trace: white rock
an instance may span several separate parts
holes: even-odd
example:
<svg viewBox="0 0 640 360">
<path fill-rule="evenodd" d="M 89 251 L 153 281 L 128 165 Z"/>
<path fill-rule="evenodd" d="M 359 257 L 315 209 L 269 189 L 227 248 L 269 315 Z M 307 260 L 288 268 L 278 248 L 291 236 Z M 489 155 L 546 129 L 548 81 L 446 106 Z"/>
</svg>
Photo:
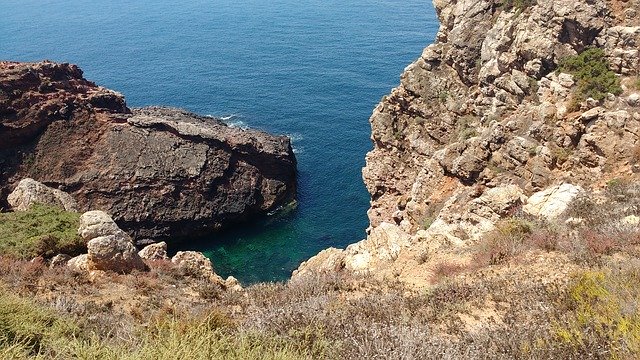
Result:
<svg viewBox="0 0 640 360">
<path fill-rule="evenodd" d="M 168 260 L 167 251 L 167 245 L 165 241 L 153 244 L 151 244 L 142 249 L 138 254 L 142 259 L 151 260 Z"/>
<path fill-rule="evenodd" d="M 201 253 L 194 251 L 179 251 L 171 260 L 172 264 L 173 262 L 183 274 L 204 278 L 210 278 L 216 276 L 213 266 L 210 260 Z"/>
<path fill-rule="evenodd" d="M 58 254 L 51 258 L 49 267 L 53 269 L 54 268 L 62 266 L 66 264 L 72 259 L 70 255 L 64 254 Z"/>
<path fill-rule="evenodd" d="M 87 254 L 83 254 L 78 256 L 77 256 L 68 260 L 67 265 L 73 271 L 81 273 L 88 272 L 88 263 Z"/>
<path fill-rule="evenodd" d="M 117 225 L 107 213 L 97 210 L 82 213 L 80 220 L 80 225 L 78 231 L 79 235 L 87 242 L 97 237 L 112 235 L 117 235 L 129 238 Z"/>
<path fill-rule="evenodd" d="M 620 221 L 624 224 L 631 225 L 638 225 L 640 222 L 640 217 L 639 217 L 635 215 L 630 215 L 625 217 Z"/>
<path fill-rule="evenodd" d="M 567 208 L 568 206 L 583 189 L 580 187 L 565 183 L 563 184 L 551 187 L 536 193 L 531 196 L 523 207 L 523 211 L 531 215 L 551 219 L 556 218 L 562 214 Z"/>
<path fill-rule="evenodd" d="M 8 197 L 7 200 L 12 209 L 16 211 L 25 211 L 35 204 L 41 204 L 53 206 L 69 211 L 77 211 L 77 204 L 73 198 L 68 194 L 60 190 L 51 188 L 41 183 L 30 178 L 25 178 L 18 183 L 18 185 Z"/>
</svg>

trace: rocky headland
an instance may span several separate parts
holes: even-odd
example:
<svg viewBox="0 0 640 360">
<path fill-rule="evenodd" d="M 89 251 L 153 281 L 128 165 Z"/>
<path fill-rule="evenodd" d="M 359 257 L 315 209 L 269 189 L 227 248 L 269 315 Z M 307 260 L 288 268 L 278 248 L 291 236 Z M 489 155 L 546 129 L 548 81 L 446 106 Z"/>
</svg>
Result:
<svg viewBox="0 0 640 360">
<path fill-rule="evenodd" d="M 296 161 L 288 137 L 230 127 L 215 118 L 199 116 L 179 109 L 155 107 L 129 110 L 122 95 L 85 79 L 81 70 L 75 65 L 48 62 L 32 63 L 0 62 L 0 193 L 0 207 L 8 209 L 7 197 L 23 178 L 31 178 L 70 194 L 76 202 L 78 210 L 103 210 L 112 215 L 116 222 L 136 239 L 168 240 L 201 234 L 271 211 L 294 200 L 296 191 Z"/>
<path fill-rule="evenodd" d="M 9 233 L 7 244 L 0 243 L 0 326 L 6 323 L 8 337 L 0 335 L 0 358 L 48 357 L 236 359 L 269 358 L 322 359 L 632 359 L 640 358 L 640 5 L 638 0 L 552 1 L 548 0 L 435 0 L 440 26 L 436 41 L 401 75 L 401 84 L 380 102 L 370 118 L 374 148 L 367 156 L 363 177 L 371 196 L 368 237 L 343 249 L 328 248 L 302 264 L 287 283 L 240 287 L 232 277 L 224 280 L 215 274 L 213 265 L 199 253 L 178 253 L 169 261 L 163 242 L 137 252 L 131 240 L 106 213 L 92 211 L 73 218 L 56 215 L 57 227 L 72 228 L 72 235 L 56 232 L 61 242 L 49 236 L 35 239 L 22 229 L 0 221 L 0 235 Z M 52 216 L 50 211 L 30 204 L 45 202 L 67 210 L 102 204 L 102 190 L 87 191 L 76 178 L 89 183 L 110 171 L 143 177 L 161 162 L 138 149 L 135 163 L 112 153 L 82 152 L 85 137 L 110 149 L 131 143 L 167 149 L 159 137 L 211 145 L 211 134 L 192 124 L 211 120 L 166 109 L 127 110 L 120 95 L 89 85 L 81 93 L 92 105 L 76 109 L 89 117 L 77 117 L 55 97 L 28 117 L 4 110 L 0 154 L 31 154 L 0 157 L 6 185 L 28 175 L 72 194 L 23 178 L 9 200 L 16 209 Z M 171 180 L 192 175 L 197 183 L 211 163 L 161 166 Z M 259 199 L 282 188 L 264 179 L 281 179 L 280 172 L 266 172 L 258 194 L 227 195 L 232 199 Z M 53 246 L 76 249 L 78 242 L 87 252 L 75 257 L 33 258 Z M 55 143 L 70 138 L 75 162 L 61 164 L 49 150 L 63 151 L 69 143 Z M 25 98 L 24 110 L 41 101 L 2 92 L 3 104 Z M 54 137 L 70 127 L 75 118 L 85 133 L 68 137 Z M 17 224 L 30 224 L 23 211 L 0 214 Z M 133 227 L 118 204 L 111 207 L 117 223 Z M 136 206 L 179 201 L 167 189 L 168 199 L 148 198 Z M 6 64 L 5 68 L 57 68 L 58 64 Z M 139 193 L 126 187 L 103 191 L 129 197 Z M 31 240 L 30 247 L 10 241 L 14 233 Z M 246 179 L 233 168 L 222 179 Z M 78 171 L 77 164 L 95 164 L 95 171 Z M 47 98 L 48 84 L 31 93 Z M 219 188 L 236 189 L 231 183 L 213 181 Z M 61 84 L 79 84 L 80 74 Z M 19 142 L 27 136 L 39 139 L 33 144 Z M 174 150 L 173 160 L 186 154 Z"/>
</svg>

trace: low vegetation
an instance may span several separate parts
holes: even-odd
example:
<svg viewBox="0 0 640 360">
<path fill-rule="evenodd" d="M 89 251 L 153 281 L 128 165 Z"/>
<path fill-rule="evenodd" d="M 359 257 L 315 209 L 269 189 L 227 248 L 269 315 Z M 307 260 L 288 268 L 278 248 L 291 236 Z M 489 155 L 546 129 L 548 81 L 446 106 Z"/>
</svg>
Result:
<svg viewBox="0 0 640 360">
<path fill-rule="evenodd" d="M 253 285 L 240 292 L 224 291 L 201 279 L 185 276 L 168 261 L 155 261 L 149 273 L 109 274 L 91 279 L 64 268 L 49 268 L 46 263 L 29 261 L 14 247 L 2 247 L 0 254 L 0 358 L 21 359 L 325 359 L 374 358 L 415 359 L 567 359 L 571 358 L 628 359 L 640 357 L 640 259 L 640 229 L 631 217 L 640 212 L 640 186 L 621 180 L 611 181 L 599 197 L 578 197 L 562 219 L 546 223 L 515 212 L 475 248 L 467 263 L 463 257 L 450 261 L 432 260 L 427 252 L 420 256 L 422 264 L 435 263 L 431 287 L 416 291 L 394 280 L 342 273 L 311 275 L 285 283 L 266 283 Z"/>
<path fill-rule="evenodd" d="M 80 214 L 60 210 L 53 207 L 37 205 L 32 207 L 29 211 L 0 213 L 0 254 L 11 256 L 21 259 L 29 259 L 39 256 L 48 258 L 60 253 L 65 253 L 71 255 L 79 254 L 83 251 L 85 246 L 77 232 Z"/>
<path fill-rule="evenodd" d="M 577 83 L 577 89 L 574 95 L 574 103 L 578 104 L 588 98 L 592 98 L 598 101 L 604 100 L 609 92 L 616 95 L 622 94 L 622 89 L 620 85 L 620 81 L 615 72 L 609 69 L 609 65 L 603 50 L 599 48 L 588 48 L 580 54 L 561 60 L 558 71 L 573 75 Z"/>
<path fill-rule="evenodd" d="M 534 6 L 536 4 L 536 0 L 505 0 L 501 2 L 501 7 L 502 7 L 506 10 L 508 10 L 515 9 L 516 11 L 521 12 L 525 10 L 530 7 Z"/>
</svg>

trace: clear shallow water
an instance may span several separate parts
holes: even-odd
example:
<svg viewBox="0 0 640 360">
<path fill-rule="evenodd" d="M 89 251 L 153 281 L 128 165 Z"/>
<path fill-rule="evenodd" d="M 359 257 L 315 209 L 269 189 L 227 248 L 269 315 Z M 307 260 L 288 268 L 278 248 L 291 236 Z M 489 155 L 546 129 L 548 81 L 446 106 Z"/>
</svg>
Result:
<svg viewBox="0 0 640 360">
<path fill-rule="evenodd" d="M 299 168 L 299 206 L 293 212 L 252 223 L 179 246 L 205 252 L 213 261 L 217 272 L 224 276 L 233 275 L 245 283 L 286 279 L 299 263 L 327 247 L 344 247 L 365 237 L 369 197 L 360 178 L 365 155 L 371 147 L 368 119 L 377 102 L 397 84 L 403 68 L 419 56 L 424 47 L 433 41 L 438 25 L 430 0 L 232 0 L 141 1 L 19 0 L 0 0 L 0 59 L 23 61 L 51 60 L 78 64 L 90 80 L 124 94 L 129 106 L 164 105 L 181 107 L 202 114 L 231 117 L 228 121 L 292 137 Z"/>
</svg>

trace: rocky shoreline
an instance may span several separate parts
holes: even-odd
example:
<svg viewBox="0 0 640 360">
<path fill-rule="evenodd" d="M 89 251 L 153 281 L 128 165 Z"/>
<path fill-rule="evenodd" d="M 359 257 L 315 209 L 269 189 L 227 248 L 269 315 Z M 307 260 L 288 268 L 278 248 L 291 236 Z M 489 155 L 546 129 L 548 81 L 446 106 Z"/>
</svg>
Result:
<svg viewBox="0 0 640 360">
<path fill-rule="evenodd" d="M 200 116 L 178 109 L 155 107 L 129 110 L 121 94 L 98 86 L 83 78 L 81 69 L 74 65 L 47 62 L 35 63 L 0 62 L 0 167 L 0 207 L 7 209 L 6 197 L 22 178 L 31 178 L 68 193 L 76 200 L 78 210 L 101 209 L 112 215 L 117 223 L 137 240 L 170 240 L 200 235 L 269 212 L 294 200 L 296 193 L 296 160 L 288 137 L 270 135 L 260 131 L 233 128 L 214 118 Z"/>
</svg>

